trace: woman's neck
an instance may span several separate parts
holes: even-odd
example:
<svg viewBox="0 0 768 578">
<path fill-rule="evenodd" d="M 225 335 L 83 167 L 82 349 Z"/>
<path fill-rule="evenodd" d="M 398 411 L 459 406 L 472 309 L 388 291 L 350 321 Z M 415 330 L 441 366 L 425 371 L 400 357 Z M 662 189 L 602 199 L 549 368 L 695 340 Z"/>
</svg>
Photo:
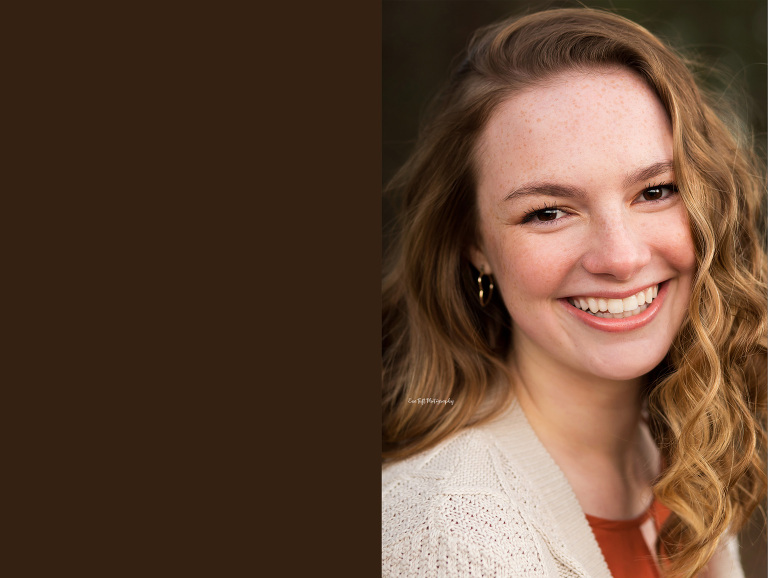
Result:
<svg viewBox="0 0 768 578">
<path fill-rule="evenodd" d="M 629 519 L 641 514 L 650 503 L 652 480 L 658 475 L 659 453 L 642 418 L 642 378 L 619 381 L 578 374 L 554 364 L 540 363 L 518 356 L 511 361 L 516 396 L 534 431 L 568 479 L 585 513 L 608 519 Z"/>
</svg>

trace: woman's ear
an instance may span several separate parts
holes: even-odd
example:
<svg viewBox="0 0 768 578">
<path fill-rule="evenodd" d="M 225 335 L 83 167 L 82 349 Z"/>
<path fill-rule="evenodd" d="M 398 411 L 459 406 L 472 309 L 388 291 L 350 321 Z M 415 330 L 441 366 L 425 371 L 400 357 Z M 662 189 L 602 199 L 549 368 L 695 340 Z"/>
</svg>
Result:
<svg viewBox="0 0 768 578">
<path fill-rule="evenodd" d="M 492 274 L 492 269 L 482 249 L 475 245 L 471 245 L 468 250 L 468 258 L 476 269 L 486 274 Z"/>
</svg>

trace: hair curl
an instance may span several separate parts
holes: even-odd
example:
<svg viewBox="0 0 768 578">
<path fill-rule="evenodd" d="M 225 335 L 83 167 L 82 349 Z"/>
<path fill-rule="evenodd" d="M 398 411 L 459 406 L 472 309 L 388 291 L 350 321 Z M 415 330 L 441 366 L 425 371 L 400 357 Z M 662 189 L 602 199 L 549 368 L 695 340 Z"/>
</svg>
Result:
<svg viewBox="0 0 768 578">
<path fill-rule="evenodd" d="M 510 344 L 510 317 L 497 294 L 483 310 L 476 297 L 476 273 L 465 252 L 477 238 L 474 155 L 478 137 L 496 106 L 519 90 L 569 69 L 615 64 L 634 70 L 654 89 L 672 121 L 675 178 L 689 215 L 698 267 L 687 316 L 663 364 L 649 376 L 648 397 L 652 430 L 667 465 L 654 487 L 655 496 L 673 512 L 660 534 L 659 549 L 667 558 L 663 569 L 668 576 L 691 576 L 705 566 L 726 531 L 736 531 L 744 525 L 767 489 L 764 468 L 766 393 L 766 263 L 763 195 L 765 176 L 751 142 L 740 127 L 726 125 L 720 103 L 699 88 L 692 73 L 693 65 L 637 24 L 615 14 L 592 9 L 559 9 L 532 14 L 486 27 L 475 34 L 465 57 L 434 104 L 430 122 L 423 127 L 414 153 L 390 183 L 389 190 L 403 193 L 398 236 L 383 288 L 383 459 L 398 460 L 434 445 L 451 433 L 494 416 L 511 396 L 505 360 Z M 455 399 L 455 405 L 414 406 L 405 399 L 436 396 Z"/>
</svg>

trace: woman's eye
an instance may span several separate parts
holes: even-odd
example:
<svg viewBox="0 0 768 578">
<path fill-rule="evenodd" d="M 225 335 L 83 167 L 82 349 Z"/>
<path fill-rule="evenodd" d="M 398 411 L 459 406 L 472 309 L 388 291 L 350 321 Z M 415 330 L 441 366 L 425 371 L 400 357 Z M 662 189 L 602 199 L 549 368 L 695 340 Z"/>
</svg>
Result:
<svg viewBox="0 0 768 578">
<path fill-rule="evenodd" d="M 646 188 L 641 194 L 642 199 L 646 201 L 655 201 L 662 200 L 678 192 L 677 186 L 673 184 L 664 184 Z"/>
<path fill-rule="evenodd" d="M 542 222 L 553 221 L 561 218 L 568 213 L 556 208 L 547 208 L 532 211 L 527 213 L 523 221 L 524 223 L 529 222 Z"/>
</svg>

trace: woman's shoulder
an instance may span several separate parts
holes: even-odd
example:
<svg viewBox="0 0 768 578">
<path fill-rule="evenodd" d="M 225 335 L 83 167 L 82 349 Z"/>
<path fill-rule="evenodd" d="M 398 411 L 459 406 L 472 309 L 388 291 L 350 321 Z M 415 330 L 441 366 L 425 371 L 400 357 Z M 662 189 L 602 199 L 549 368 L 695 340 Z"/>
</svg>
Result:
<svg viewBox="0 0 768 578">
<path fill-rule="evenodd" d="M 382 548 L 384 576 L 403 574 L 418 576 L 441 567 L 447 576 L 463 575 L 471 571 L 480 575 L 508 575 L 510 565 L 543 569 L 554 563 L 548 555 L 539 534 L 531 523 L 531 513 L 526 511 L 518 489 L 509 486 L 502 457 L 491 436 L 483 428 L 470 428 L 453 436 L 431 449 L 386 467 L 382 479 Z"/>
<path fill-rule="evenodd" d="M 421 495 L 443 494 L 485 494 L 507 502 L 521 500 L 528 503 L 531 489 L 537 485 L 538 477 L 552 473 L 545 468 L 542 473 L 537 464 L 551 460 L 537 441 L 520 409 L 514 406 L 495 419 L 480 425 L 465 428 L 443 440 L 433 447 L 399 461 L 384 465 L 382 472 L 382 499 L 385 506 L 403 501 L 411 502 Z"/>
<path fill-rule="evenodd" d="M 382 562 L 385 576 L 426 576 L 430 575 L 461 576 L 470 574 L 496 576 L 609 576 L 609 572 L 577 501 L 564 476 L 535 436 L 519 406 L 514 405 L 494 420 L 463 430 L 430 449 L 384 468 L 382 480 Z"/>
<path fill-rule="evenodd" d="M 382 469 L 382 485 L 384 495 L 388 494 L 400 484 L 405 483 L 409 480 L 423 481 L 424 484 L 432 486 L 449 484 L 463 478 L 467 471 L 479 466 L 481 471 L 493 469 L 493 444 L 486 432 L 479 428 L 467 428 L 444 440 L 433 447 L 399 461 L 385 464 Z"/>
</svg>

